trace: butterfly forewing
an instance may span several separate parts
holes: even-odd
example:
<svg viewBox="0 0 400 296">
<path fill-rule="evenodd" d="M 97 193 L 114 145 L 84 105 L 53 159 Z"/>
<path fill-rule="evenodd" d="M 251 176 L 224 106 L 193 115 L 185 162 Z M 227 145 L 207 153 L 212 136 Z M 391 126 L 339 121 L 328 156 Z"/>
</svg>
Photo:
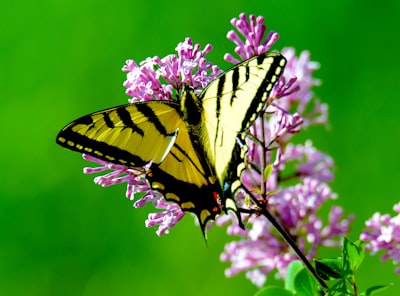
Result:
<svg viewBox="0 0 400 296">
<path fill-rule="evenodd" d="M 175 141 L 177 133 L 177 124 L 180 118 L 176 110 L 168 105 L 157 102 L 141 103 L 131 105 L 124 105 L 108 109 L 84 116 L 69 124 L 61 131 L 57 137 L 57 143 L 69 149 L 88 154 L 103 160 L 132 167 L 139 167 L 144 165 L 151 161 L 155 163 L 161 163 Z M 173 123 L 166 126 L 163 126 L 165 122 Z M 153 120 L 157 117 L 157 121 Z"/>
</svg>

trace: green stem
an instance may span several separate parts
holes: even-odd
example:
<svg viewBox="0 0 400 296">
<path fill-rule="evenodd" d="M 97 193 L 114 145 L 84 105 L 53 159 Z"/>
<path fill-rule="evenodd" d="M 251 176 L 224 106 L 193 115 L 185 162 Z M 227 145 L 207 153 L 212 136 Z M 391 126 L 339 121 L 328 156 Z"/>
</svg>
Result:
<svg viewBox="0 0 400 296">
<path fill-rule="evenodd" d="M 270 222 L 282 236 L 287 243 L 293 250 L 300 259 L 318 282 L 322 287 L 327 289 L 329 288 L 325 282 L 319 277 L 311 263 L 310 263 L 306 257 L 298 247 L 296 243 L 291 236 L 284 227 L 280 225 L 278 221 L 273 215 L 270 211 L 268 211 L 267 207 L 259 201 L 243 186 L 242 187 L 247 193 L 260 210 L 260 214 L 266 217 Z M 323 295 L 325 294 L 322 290 Z"/>
</svg>

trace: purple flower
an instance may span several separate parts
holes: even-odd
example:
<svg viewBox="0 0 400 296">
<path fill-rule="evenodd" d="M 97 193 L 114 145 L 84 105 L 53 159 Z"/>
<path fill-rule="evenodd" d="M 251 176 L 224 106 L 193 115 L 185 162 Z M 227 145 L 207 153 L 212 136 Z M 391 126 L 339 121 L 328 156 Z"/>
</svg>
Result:
<svg viewBox="0 0 400 296">
<path fill-rule="evenodd" d="M 147 59 L 139 64 L 132 60 L 127 60 L 122 70 L 127 73 L 127 78 L 124 84 L 126 88 L 126 94 L 132 97 L 129 101 L 131 103 L 152 100 L 176 100 L 186 86 L 190 86 L 198 93 L 211 81 L 215 79 L 222 71 L 205 59 L 206 54 L 210 52 L 212 48 L 208 43 L 202 51 L 199 44 L 193 45 L 191 38 L 186 38 L 184 42 L 178 44 L 176 50 L 178 55 L 169 55 L 163 58 L 156 57 Z M 120 165 L 112 164 L 84 154 L 84 159 L 101 165 L 100 167 L 83 169 L 86 174 L 109 172 L 104 175 L 94 178 L 95 183 L 104 187 L 123 183 L 127 183 L 126 197 L 133 200 L 137 193 L 145 193 L 142 197 L 134 203 L 134 207 L 142 207 L 150 202 L 157 209 L 162 211 L 149 214 L 145 223 L 147 227 L 158 226 L 157 234 L 161 235 L 169 232 L 169 228 L 173 227 L 183 218 L 184 213 L 177 204 L 165 202 L 164 197 L 157 192 L 151 190 L 145 178 L 146 172 L 150 166 L 139 168 L 130 168 Z"/>
<path fill-rule="evenodd" d="M 341 207 L 332 207 L 325 222 L 318 217 L 318 211 L 327 201 L 336 197 L 326 182 L 333 179 L 333 163 L 332 158 L 317 150 L 309 140 L 303 145 L 294 145 L 289 142 L 295 134 L 300 132 L 304 127 L 327 122 L 327 106 L 314 99 L 312 87 L 319 85 L 319 81 L 312 76 L 314 70 L 318 69 L 319 65 L 311 61 L 308 52 L 302 52 L 298 58 L 293 48 L 284 48 L 281 53 L 287 58 L 287 65 L 283 74 L 270 94 L 264 114 L 257 119 L 248 132 L 247 142 L 248 146 L 247 161 L 248 165 L 241 178 L 243 186 L 259 201 L 261 201 L 295 240 L 306 257 L 310 259 L 316 255 L 319 246 L 340 246 L 341 237 L 348 233 L 352 216 L 344 218 Z M 259 287 L 263 286 L 269 273 L 276 270 L 281 278 L 285 276 L 287 267 L 291 261 L 298 259 L 265 217 L 254 215 L 248 217 L 243 216 L 243 221 L 247 221 L 246 230 L 242 229 L 233 222 L 228 228 L 228 234 L 238 236 L 242 239 L 227 244 L 221 257 L 222 261 L 231 262 L 231 267 L 226 270 L 226 276 L 232 276 L 240 272 L 246 272 L 246 277 Z M 248 21 L 243 13 L 238 20 L 234 19 L 232 23 L 243 36 L 244 42 L 233 30 L 227 35 L 237 46 L 235 51 L 243 59 L 259 54 L 268 49 L 277 39 L 277 33 L 270 33 L 262 42 L 266 28 L 262 23 L 263 19 L 250 16 Z M 257 212 L 257 207 L 250 201 L 247 192 L 242 190 L 235 197 L 239 207 Z M 217 218 L 218 226 L 234 220 L 229 216 Z M 232 62 L 239 62 L 230 55 L 226 55 L 225 59 Z"/>
<path fill-rule="evenodd" d="M 133 201 L 136 193 L 145 193 L 142 197 L 133 204 L 135 208 L 143 207 L 148 203 L 152 203 L 155 208 L 164 211 L 162 212 L 152 213 L 148 215 L 148 218 L 145 222 L 146 227 L 152 227 L 158 225 L 157 235 L 161 235 L 165 233 L 169 233 L 169 229 L 175 226 L 183 217 L 184 213 L 177 204 L 170 203 L 166 203 L 163 196 L 157 192 L 151 190 L 145 178 L 148 167 L 145 167 L 141 170 L 132 169 L 121 165 L 112 164 L 85 154 L 83 154 L 83 158 L 86 160 L 103 165 L 95 168 L 89 167 L 84 168 L 84 173 L 88 174 L 99 173 L 107 171 L 112 171 L 102 176 L 95 177 L 94 182 L 99 185 L 105 187 L 122 183 L 127 183 L 126 197 Z"/>
<path fill-rule="evenodd" d="M 393 206 L 393 210 L 398 214 L 392 217 L 388 214 L 375 213 L 370 219 L 366 221 L 366 228 L 361 235 L 359 239 L 366 242 L 365 249 L 371 252 L 371 256 L 375 254 L 379 251 L 383 251 L 384 253 L 381 258 L 382 262 L 392 259 L 393 263 L 396 265 L 400 263 L 400 203 Z M 396 273 L 400 274 L 400 265 L 395 270 Z"/>
<path fill-rule="evenodd" d="M 264 24 L 264 17 L 260 16 L 256 17 L 253 15 L 249 15 L 249 22 L 245 13 L 241 13 L 238 20 L 235 18 L 231 20 L 231 23 L 238 32 L 244 37 L 244 41 L 240 38 L 236 31 L 232 30 L 227 33 L 227 38 L 236 44 L 235 52 L 239 55 L 242 61 L 263 53 L 269 51 L 273 44 L 279 39 L 279 35 L 275 32 L 271 31 L 263 41 L 267 27 Z M 240 61 L 232 56 L 231 54 L 227 53 L 224 57 L 225 60 L 233 63 L 237 65 Z"/>
<path fill-rule="evenodd" d="M 176 50 L 179 55 L 169 55 L 163 58 L 156 57 L 148 58 L 139 65 L 132 60 L 127 60 L 125 66 L 121 69 L 127 73 L 127 78 L 123 85 L 126 87 L 126 94 L 132 97 L 130 103 L 149 100 L 175 100 L 183 90 L 187 84 L 199 93 L 208 83 L 216 78 L 222 72 L 219 68 L 211 63 L 206 61 L 205 55 L 211 51 L 212 46 L 208 43 L 204 50 L 200 50 L 200 44 L 193 45 L 191 38 L 186 38 L 184 42 L 178 44 Z"/>
<path fill-rule="evenodd" d="M 332 207 L 328 216 L 327 226 L 323 226 L 323 222 L 318 216 L 318 212 L 325 202 L 336 197 L 329 187 L 324 181 L 314 177 L 303 177 L 302 181 L 292 186 L 282 187 L 277 180 L 271 181 L 267 185 L 279 183 L 278 192 L 267 199 L 268 208 L 286 229 L 296 240 L 298 245 L 305 255 L 310 259 L 315 257 L 318 246 L 336 247 L 340 245 L 341 237 L 348 233 L 350 223 L 354 217 L 343 218 L 343 213 L 340 207 Z M 228 234 L 240 236 L 242 240 L 229 243 L 225 246 L 225 250 L 221 256 L 221 260 L 231 262 L 231 267 L 226 270 L 227 275 L 231 276 L 246 270 L 246 276 L 257 286 L 262 287 L 269 273 L 276 269 L 280 277 L 285 277 L 287 267 L 291 261 L 298 259 L 296 255 L 291 251 L 286 242 L 282 240 L 281 235 L 277 234 L 270 222 L 263 217 L 257 216 L 251 216 L 247 222 L 246 230 L 242 230 L 239 226 L 233 223 L 228 229 Z M 227 218 L 216 220 L 219 225 L 227 223 Z M 252 278 L 253 274 L 257 274 L 257 278 Z M 270 179 L 274 178 L 271 174 Z"/>
<path fill-rule="evenodd" d="M 284 97 L 284 99 L 274 101 L 283 109 L 300 114 L 304 120 L 303 127 L 316 124 L 325 124 L 327 121 L 327 105 L 322 103 L 314 97 L 314 94 L 312 88 L 320 85 L 320 81 L 312 76 L 314 71 L 319 68 L 319 63 L 310 60 L 310 55 L 308 51 L 303 51 L 297 58 L 294 48 L 284 48 L 281 53 L 287 58 L 287 64 L 283 75 L 282 75 L 280 80 L 287 81 L 287 87 L 279 88 L 275 88 L 276 93 L 273 93 L 273 96 L 279 97 Z M 314 104 L 310 107 L 311 103 Z"/>
</svg>

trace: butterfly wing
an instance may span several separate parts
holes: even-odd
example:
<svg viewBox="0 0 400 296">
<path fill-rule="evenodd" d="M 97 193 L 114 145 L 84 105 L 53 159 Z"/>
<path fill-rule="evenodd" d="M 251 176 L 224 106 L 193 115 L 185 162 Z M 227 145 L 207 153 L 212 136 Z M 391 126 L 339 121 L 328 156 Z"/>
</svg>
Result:
<svg viewBox="0 0 400 296">
<path fill-rule="evenodd" d="M 198 218 L 203 234 L 206 237 L 205 227 L 208 222 L 214 220 L 217 215 L 221 213 L 220 206 L 218 200 L 221 193 L 221 189 L 216 177 L 197 142 L 193 142 L 192 134 L 193 130 L 188 130 L 187 124 L 182 121 L 178 127 L 178 132 L 177 137 L 168 154 L 160 165 L 151 167 L 152 173 L 148 177 L 152 188 L 162 193 L 168 201 L 172 201 L 178 204 L 182 210 L 195 213 Z"/>
<path fill-rule="evenodd" d="M 160 101 L 151 101 L 119 106 L 90 114 L 82 117 L 71 123 L 61 130 L 56 140 L 61 146 L 78 152 L 85 153 L 108 162 L 124 165 L 128 167 L 140 167 L 152 161 L 150 172 L 147 177 L 152 188 L 162 193 L 167 200 L 175 202 L 185 211 L 193 212 L 198 216 L 203 233 L 205 234 L 205 226 L 208 221 L 214 220 L 216 215 L 220 213 L 220 209 L 215 197 L 219 195 L 221 190 L 203 155 L 198 153 L 198 147 L 192 142 L 187 126 L 181 117 L 179 105 L 170 102 Z"/>
<path fill-rule="evenodd" d="M 57 143 L 64 147 L 78 152 L 85 153 L 106 161 L 131 167 L 140 167 L 152 161 L 154 163 L 161 163 L 175 141 L 177 136 L 178 123 L 180 119 L 178 115 L 167 105 L 161 104 L 157 104 L 157 108 L 151 108 L 151 105 L 145 104 L 138 104 L 134 105 L 124 105 L 96 112 L 82 117 L 63 128 L 57 137 Z M 171 124 L 167 126 L 161 124 L 167 117 Z M 153 109 L 158 109 L 155 113 Z"/>
<path fill-rule="evenodd" d="M 247 129 L 254 121 L 262 110 L 274 85 L 283 71 L 286 61 L 284 57 L 277 53 L 264 53 L 235 66 L 210 83 L 200 96 L 203 110 L 202 117 L 202 125 L 204 149 L 211 163 L 215 168 L 216 175 L 224 192 L 223 196 L 226 209 L 237 212 L 235 204 L 232 198 L 235 190 L 241 185 L 240 176 L 244 168 L 243 157 L 247 146 L 243 146 L 238 144 L 238 135 Z"/>
</svg>

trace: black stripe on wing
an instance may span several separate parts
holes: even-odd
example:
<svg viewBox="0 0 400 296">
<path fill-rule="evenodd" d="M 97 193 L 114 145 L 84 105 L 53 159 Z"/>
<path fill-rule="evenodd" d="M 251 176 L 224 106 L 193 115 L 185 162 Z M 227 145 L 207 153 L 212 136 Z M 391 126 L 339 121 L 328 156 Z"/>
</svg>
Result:
<svg viewBox="0 0 400 296">
<path fill-rule="evenodd" d="M 151 173 L 148 177 L 151 187 L 162 194 L 169 201 L 177 203 L 183 211 L 188 211 L 194 213 L 198 218 L 204 237 L 206 237 L 206 226 L 209 221 L 215 220 L 216 216 L 221 213 L 220 207 L 215 197 L 218 197 L 221 191 L 218 184 L 199 185 L 183 181 L 176 178 L 172 175 L 159 168 L 157 165 L 151 166 Z"/>
<path fill-rule="evenodd" d="M 129 167 L 140 167 L 145 165 L 151 160 L 146 160 L 123 149 L 111 144 L 106 141 L 97 140 L 98 133 L 106 127 L 112 132 L 113 129 L 117 129 L 122 130 L 127 128 L 131 130 L 131 135 L 138 134 L 141 138 L 145 137 L 145 131 L 139 125 L 135 123 L 134 119 L 139 114 L 143 115 L 145 122 L 151 123 L 161 136 L 166 137 L 175 137 L 176 131 L 168 133 L 163 125 L 160 121 L 152 108 L 144 102 L 133 105 L 123 105 L 97 112 L 84 116 L 69 124 L 61 131 L 57 137 L 56 142 L 67 149 L 90 155 L 108 162 L 125 165 Z M 96 136 L 87 136 L 88 134 L 94 132 Z M 127 108 L 133 108 L 133 115 Z M 176 109 L 176 106 L 169 106 L 172 107 Z M 81 131 L 86 128 L 85 132 Z"/>
<path fill-rule="evenodd" d="M 208 178 L 207 174 L 208 170 L 208 164 L 202 158 L 198 158 L 199 161 L 202 167 L 198 167 L 191 157 L 190 157 L 182 147 L 176 143 L 174 143 L 172 147 L 178 150 L 180 154 L 184 156 L 184 159 L 180 158 L 174 153 L 174 149 L 171 149 L 169 153 L 177 162 L 181 163 L 186 159 L 190 162 L 191 166 L 200 174 L 202 175 L 204 179 Z"/>
<path fill-rule="evenodd" d="M 56 142 L 60 145 L 68 149 L 87 154 L 105 161 L 128 166 L 133 167 L 139 167 L 143 166 L 148 163 L 142 159 L 138 156 L 132 154 L 125 150 L 119 148 L 115 146 L 110 145 L 104 142 L 95 140 L 88 137 L 80 134 L 69 129 L 65 129 L 59 133 Z"/>
<path fill-rule="evenodd" d="M 175 130 L 173 133 L 167 133 L 165 126 L 161 123 L 159 119 L 151 107 L 150 107 L 145 103 L 139 103 L 135 104 L 135 106 L 139 112 L 141 112 L 156 128 L 160 133 L 161 134 L 165 136 L 171 136 L 175 134 Z M 161 100 L 160 103 L 161 105 Z"/>
<path fill-rule="evenodd" d="M 240 76 L 240 72 L 239 67 L 237 67 L 232 70 L 233 71 L 232 76 L 232 90 L 233 90 L 231 94 L 230 105 L 232 106 L 234 102 L 234 101 L 237 97 L 236 95 L 236 91 L 238 88 Z M 247 64 L 246 69 L 246 73 L 247 73 L 245 81 L 247 81 L 249 77 L 248 72 L 249 74 L 249 68 Z M 219 102 L 222 94 L 222 93 L 218 93 L 217 97 Z"/>
<path fill-rule="evenodd" d="M 255 118 L 254 114 L 258 109 L 260 104 L 264 104 L 268 98 L 273 86 L 277 82 L 279 77 L 283 70 L 284 65 L 286 61 L 284 57 L 280 55 L 274 57 L 270 56 L 264 54 L 264 55 L 257 56 L 257 61 L 258 65 L 262 65 L 265 59 L 272 58 L 274 59 L 270 66 L 268 71 L 266 71 L 265 76 L 251 101 L 251 105 L 250 105 L 242 122 L 242 131 L 250 126 L 254 122 Z M 275 72 L 279 69 L 279 73 Z"/>
<path fill-rule="evenodd" d="M 132 120 L 132 118 L 130 112 L 125 108 L 118 108 L 111 112 L 116 112 L 118 116 L 123 123 L 125 128 L 130 128 L 135 132 L 142 136 L 143 138 L 144 134 L 144 131 L 135 124 Z"/>
<path fill-rule="evenodd" d="M 109 113 L 104 113 L 103 116 L 103 118 L 107 127 L 110 128 L 114 128 L 115 126 L 113 122 L 110 117 Z"/>
</svg>

